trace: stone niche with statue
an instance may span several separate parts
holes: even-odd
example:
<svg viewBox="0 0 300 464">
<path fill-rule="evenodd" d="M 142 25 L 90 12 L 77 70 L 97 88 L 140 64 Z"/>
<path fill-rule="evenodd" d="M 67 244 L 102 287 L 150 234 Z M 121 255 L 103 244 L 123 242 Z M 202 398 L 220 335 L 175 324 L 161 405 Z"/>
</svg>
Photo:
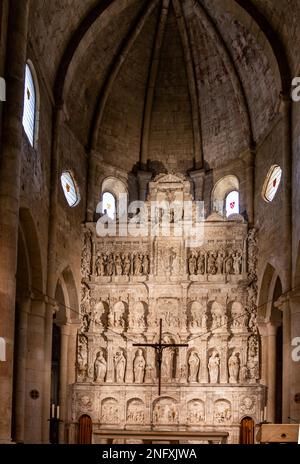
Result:
<svg viewBox="0 0 300 464">
<path fill-rule="evenodd" d="M 143 211 L 127 220 L 137 229 L 141 228 L 142 234 L 124 233 L 124 221 L 116 220 L 116 236 L 98 236 L 96 223 L 85 224 L 83 231 L 81 303 L 80 307 L 82 324 L 78 331 L 77 346 L 76 383 L 70 387 L 69 424 L 76 424 L 83 413 L 92 417 L 94 435 L 100 429 L 229 431 L 229 443 L 238 443 L 240 423 L 244 417 L 252 417 L 255 423 L 261 422 L 264 399 L 264 388 L 260 384 L 260 341 L 257 329 L 257 310 L 256 305 L 257 289 L 256 262 L 257 248 L 255 231 L 238 215 L 226 219 L 214 213 L 204 220 L 201 215 L 201 206 L 192 201 L 190 182 L 180 175 L 159 175 L 149 186 L 149 195 Z M 158 343 L 159 322 L 161 318 L 163 327 L 163 340 L 167 343 L 189 343 L 187 348 L 168 348 L 164 350 L 161 370 L 162 392 L 158 397 L 158 374 L 155 349 L 147 347 L 134 347 L 134 343 Z M 179 209 L 183 201 L 188 212 Z M 124 234 L 117 233 L 120 226 Z M 165 205 L 172 205 L 167 211 Z"/>
</svg>

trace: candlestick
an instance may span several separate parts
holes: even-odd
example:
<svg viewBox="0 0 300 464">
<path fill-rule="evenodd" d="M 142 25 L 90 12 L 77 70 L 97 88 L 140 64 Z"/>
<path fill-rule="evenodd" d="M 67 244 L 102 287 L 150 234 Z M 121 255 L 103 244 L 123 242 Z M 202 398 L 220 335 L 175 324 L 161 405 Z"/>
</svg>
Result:
<svg viewBox="0 0 300 464">
<path fill-rule="evenodd" d="M 51 418 L 54 418 L 55 410 L 55 406 L 53 402 L 51 409 Z"/>
<path fill-rule="evenodd" d="M 263 421 L 266 421 L 267 417 L 267 406 L 264 407 Z"/>
<path fill-rule="evenodd" d="M 59 418 L 59 405 L 57 405 L 56 416 L 58 420 Z"/>
</svg>

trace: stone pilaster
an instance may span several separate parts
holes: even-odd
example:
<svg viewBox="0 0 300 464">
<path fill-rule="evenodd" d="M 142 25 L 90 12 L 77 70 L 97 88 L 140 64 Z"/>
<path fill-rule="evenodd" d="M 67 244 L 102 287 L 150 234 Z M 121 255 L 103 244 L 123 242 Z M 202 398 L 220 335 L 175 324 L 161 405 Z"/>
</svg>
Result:
<svg viewBox="0 0 300 464">
<path fill-rule="evenodd" d="M 151 172 L 143 171 L 139 171 L 137 174 L 138 183 L 139 191 L 139 200 L 141 201 L 145 201 L 147 196 L 148 188 L 148 184 L 151 180 L 152 178 L 152 174 Z"/>
<path fill-rule="evenodd" d="M 18 304 L 20 313 L 19 312 L 18 334 L 15 335 L 18 337 L 18 349 L 16 361 L 15 372 L 16 377 L 15 382 L 15 436 L 14 438 L 16 442 L 24 442 L 25 434 L 24 428 L 25 424 L 25 414 L 26 392 L 26 365 L 27 343 L 28 321 L 31 305 L 31 298 L 25 298 Z"/>
<path fill-rule="evenodd" d="M 70 327 L 67 323 L 66 325 L 61 326 L 61 345 L 60 368 L 60 376 L 59 395 L 60 417 L 62 421 L 59 425 L 59 443 L 61 444 L 65 443 L 65 422 L 67 419 L 67 392 L 68 378 L 67 380 L 68 372 L 68 350 L 70 331 Z"/>
<path fill-rule="evenodd" d="M 288 417 L 290 417 L 290 407 L 291 397 L 290 378 L 291 374 L 290 370 L 291 362 L 291 317 L 290 302 L 289 297 L 284 295 L 276 301 L 275 305 L 278 309 L 282 311 L 283 315 L 282 321 L 283 327 L 283 391 L 284 393 L 282 401 L 282 419 L 284 423 L 288 423 Z"/>
<path fill-rule="evenodd" d="M 6 64 L 5 68 L 6 84 L 6 101 L 3 114 L 2 133 L 0 160 L 0 293 L 0 312 L 1 316 L 0 337 L 4 337 L 6 344 L 6 361 L 0 363 L 0 443 L 9 443 L 11 439 L 11 420 L 13 361 L 14 338 L 15 298 L 15 279 L 17 264 L 17 247 L 19 212 L 22 136 L 22 122 L 25 68 L 27 47 L 27 35 L 29 8 L 29 0 L 20 1 L 16 0 L 10 0 L 10 5 L 7 35 Z"/>
<path fill-rule="evenodd" d="M 197 170 L 189 173 L 190 176 L 194 184 L 194 200 L 197 201 L 201 201 L 203 200 L 204 188 L 205 174 L 204 170 Z"/>
</svg>

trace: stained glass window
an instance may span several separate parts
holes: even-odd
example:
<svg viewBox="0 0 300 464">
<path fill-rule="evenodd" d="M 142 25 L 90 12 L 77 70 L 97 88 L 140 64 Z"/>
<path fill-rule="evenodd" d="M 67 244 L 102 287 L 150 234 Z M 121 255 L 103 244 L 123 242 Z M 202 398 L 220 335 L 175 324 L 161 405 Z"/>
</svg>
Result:
<svg viewBox="0 0 300 464">
<path fill-rule="evenodd" d="M 111 219 L 114 219 L 115 215 L 116 207 L 116 201 L 114 196 L 109 192 L 105 192 L 103 193 L 102 202 L 102 212 L 103 214 L 107 214 Z"/>
<path fill-rule="evenodd" d="M 270 202 L 272 202 L 276 194 L 280 184 L 282 176 L 282 169 L 277 165 L 273 165 L 269 171 L 265 181 L 262 194 L 265 201 Z"/>
<path fill-rule="evenodd" d="M 232 191 L 227 195 L 226 200 L 226 205 L 225 203 L 226 211 L 226 216 L 228 217 L 233 214 L 239 214 L 239 192 L 237 191 Z"/>
<path fill-rule="evenodd" d="M 70 207 L 74 207 L 78 205 L 80 201 L 80 194 L 77 186 L 72 175 L 70 171 L 66 171 L 62 173 L 61 178 L 61 183 L 65 197 Z"/>
<path fill-rule="evenodd" d="M 36 119 L 36 93 L 34 81 L 32 73 L 28 64 L 26 64 L 25 77 L 24 99 L 23 110 L 23 116 L 22 121 L 25 132 L 29 141 L 32 146 L 34 146 L 35 137 Z"/>
</svg>

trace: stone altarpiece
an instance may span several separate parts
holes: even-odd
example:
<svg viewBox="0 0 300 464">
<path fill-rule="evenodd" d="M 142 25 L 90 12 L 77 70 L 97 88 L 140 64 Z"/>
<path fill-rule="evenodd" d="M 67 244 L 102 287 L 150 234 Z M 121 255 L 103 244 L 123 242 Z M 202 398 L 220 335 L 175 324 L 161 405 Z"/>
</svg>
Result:
<svg viewBox="0 0 300 464">
<path fill-rule="evenodd" d="M 83 232 L 81 314 L 82 325 L 78 331 L 77 346 L 76 383 L 70 387 L 70 427 L 77 423 L 81 414 L 88 414 L 93 420 L 94 441 L 97 441 L 97 430 L 103 429 L 228 431 L 230 443 L 238 443 L 240 422 L 243 417 L 252 417 L 256 423 L 261 421 L 265 390 L 260 384 L 259 348 L 260 344 L 256 320 L 256 260 L 257 248 L 255 232 L 239 215 L 226 219 L 214 213 L 201 223 L 200 241 L 191 240 L 188 226 L 180 236 L 173 228 L 187 223 L 186 217 L 169 210 L 170 236 L 162 236 L 160 227 L 161 211 L 155 208 L 152 220 L 160 232 L 141 237 L 131 235 L 98 237 L 95 223 L 85 223 Z M 190 182 L 180 175 L 159 175 L 150 185 L 146 207 L 149 211 L 154 201 L 188 201 L 195 213 L 196 206 L 192 199 Z M 158 339 L 159 318 L 163 320 L 164 342 L 189 343 L 187 348 L 164 350 L 162 368 L 162 394 L 158 397 L 155 351 L 150 348 L 136 348 L 132 343 L 155 343 Z"/>
</svg>

